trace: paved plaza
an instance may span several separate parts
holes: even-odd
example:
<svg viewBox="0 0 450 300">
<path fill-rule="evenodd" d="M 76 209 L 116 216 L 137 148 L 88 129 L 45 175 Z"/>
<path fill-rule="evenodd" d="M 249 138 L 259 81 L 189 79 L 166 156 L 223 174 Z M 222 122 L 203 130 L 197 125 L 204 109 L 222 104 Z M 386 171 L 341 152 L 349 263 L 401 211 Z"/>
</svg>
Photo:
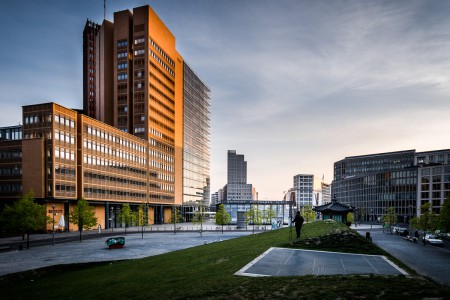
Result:
<svg viewBox="0 0 450 300">
<path fill-rule="evenodd" d="M 126 235 L 126 245 L 121 249 L 109 249 L 105 243 L 107 238 L 98 238 L 82 240 L 81 243 L 77 241 L 63 243 L 36 247 L 21 251 L 12 251 L 0 253 L 0 275 L 8 274 L 40 268 L 54 265 L 78 263 L 110 261 L 134 259 L 157 255 L 169 252 L 221 241 L 251 234 L 251 232 L 211 232 L 203 232 L 201 236 L 198 232 L 195 231 L 191 232 L 180 232 L 175 234 L 172 232 L 162 232 L 148 233 L 144 234 L 144 238 L 138 233 Z M 123 236 L 123 232 L 119 235 Z"/>
</svg>

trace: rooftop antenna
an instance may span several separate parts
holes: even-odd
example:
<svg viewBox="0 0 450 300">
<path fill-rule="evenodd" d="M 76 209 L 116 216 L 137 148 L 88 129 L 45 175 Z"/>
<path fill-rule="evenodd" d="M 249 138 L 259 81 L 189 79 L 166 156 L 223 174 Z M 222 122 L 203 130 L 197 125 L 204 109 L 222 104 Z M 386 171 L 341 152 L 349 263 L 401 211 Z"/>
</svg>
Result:
<svg viewBox="0 0 450 300">
<path fill-rule="evenodd" d="M 104 21 L 106 18 L 106 0 L 104 0 Z"/>
</svg>

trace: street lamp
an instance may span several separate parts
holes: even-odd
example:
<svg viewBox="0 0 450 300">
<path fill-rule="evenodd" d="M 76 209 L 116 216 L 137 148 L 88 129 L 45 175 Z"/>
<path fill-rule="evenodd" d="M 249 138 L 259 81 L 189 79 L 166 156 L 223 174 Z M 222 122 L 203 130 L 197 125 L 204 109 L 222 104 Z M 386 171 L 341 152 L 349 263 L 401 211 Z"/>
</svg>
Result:
<svg viewBox="0 0 450 300">
<path fill-rule="evenodd" d="M 114 217 L 114 213 L 113 211 L 114 209 L 111 205 L 110 212 L 110 226 L 112 230 L 113 233 L 114 224 L 113 217 Z"/>
<path fill-rule="evenodd" d="M 54 247 L 55 243 L 55 206 L 53 203 L 52 208 L 52 213 L 53 217 L 52 226 L 53 244 Z"/>
<path fill-rule="evenodd" d="M 371 229 L 372 231 L 372 229 L 373 221 L 372 223 L 373 217 L 373 209 L 370 209 L 370 217 Z"/>
<path fill-rule="evenodd" d="M 412 214 L 412 205 L 409 205 L 410 212 L 409 227 L 409 233 L 411 236 L 411 228 Z"/>
</svg>

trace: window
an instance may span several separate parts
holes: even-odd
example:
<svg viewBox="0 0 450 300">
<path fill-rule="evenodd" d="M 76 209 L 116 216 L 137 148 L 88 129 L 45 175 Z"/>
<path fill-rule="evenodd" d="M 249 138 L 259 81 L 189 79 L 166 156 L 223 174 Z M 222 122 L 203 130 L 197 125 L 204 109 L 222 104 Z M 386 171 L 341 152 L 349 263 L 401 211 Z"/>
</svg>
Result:
<svg viewBox="0 0 450 300">
<path fill-rule="evenodd" d="M 145 50 L 141 49 L 139 50 L 134 51 L 134 54 L 135 56 L 142 55 L 145 53 Z"/>
<path fill-rule="evenodd" d="M 128 66 L 128 64 L 126 63 L 119 63 L 118 65 L 118 69 L 126 69 Z"/>
<path fill-rule="evenodd" d="M 118 74 L 118 80 L 126 80 L 127 78 L 127 74 L 125 73 L 120 73 L 122 74 Z"/>
<path fill-rule="evenodd" d="M 128 45 L 128 41 L 126 40 L 119 40 L 117 43 L 117 47 L 126 47 Z"/>
<path fill-rule="evenodd" d="M 118 52 L 117 57 L 117 58 L 121 59 L 119 58 L 126 58 L 128 57 L 128 53 L 126 52 L 121 51 L 123 52 Z"/>
<path fill-rule="evenodd" d="M 145 38 L 138 38 L 136 39 L 135 39 L 134 43 L 136 44 L 140 44 L 145 42 Z"/>
</svg>

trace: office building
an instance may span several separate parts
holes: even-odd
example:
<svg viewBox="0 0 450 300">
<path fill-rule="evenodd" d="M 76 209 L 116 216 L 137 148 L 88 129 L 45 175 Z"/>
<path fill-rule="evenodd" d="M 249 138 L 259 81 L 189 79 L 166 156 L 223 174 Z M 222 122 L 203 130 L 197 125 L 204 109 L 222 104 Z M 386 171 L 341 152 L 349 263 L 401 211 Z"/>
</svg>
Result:
<svg viewBox="0 0 450 300">
<path fill-rule="evenodd" d="M 1 141 L 0 148 L 6 157 L 0 161 L 0 168 L 14 170 L 14 174 L 9 171 L 7 180 L 0 182 L 3 189 L 11 191 L 15 199 L 32 188 L 37 200 L 47 205 L 47 212 L 55 204 L 57 212 L 66 215 L 79 198 L 83 198 L 93 205 L 101 227 L 116 226 L 115 217 L 124 203 L 129 203 L 134 211 L 140 205 L 146 205 L 149 213 L 149 222 L 159 223 L 168 222 L 173 208 L 182 205 L 185 196 L 187 201 L 198 199 L 205 202 L 209 201 L 210 106 L 209 89 L 184 61 L 175 48 L 175 37 L 148 5 L 114 13 L 114 22 L 104 20 L 101 26 L 88 20 L 83 32 L 83 113 L 52 103 L 29 105 L 23 107 L 23 139 Z M 183 185 L 191 187 L 197 192 L 183 191 Z"/>
<path fill-rule="evenodd" d="M 351 206 L 357 209 L 356 216 L 356 220 L 361 221 L 379 221 L 386 212 L 387 207 L 394 207 L 397 215 L 402 216 L 400 222 L 409 220 L 417 209 L 417 168 L 414 164 L 415 150 L 407 150 L 394 152 L 348 157 L 338 162 L 334 163 L 334 179 L 332 185 L 332 195 L 340 202 Z"/>
<path fill-rule="evenodd" d="M 431 203 L 433 212 L 438 213 L 444 201 L 450 194 L 450 150 L 439 150 L 423 152 L 412 150 L 348 157 L 334 164 L 334 179 L 332 187 L 332 194 L 336 196 L 337 200 L 357 208 L 357 217 L 363 221 L 379 221 L 389 207 L 394 207 L 400 222 L 408 222 L 410 218 L 420 214 L 420 206 L 426 203 Z"/>
<path fill-rule="evenodd" d="M 187 63 L 184 63 L 184 87 L 183 97 L 184 99 L 184 116 L 183 123 L 184 127 L 183 152 L 183 158 L 184 162 L 183 171 L 183 201 L 185 206 L 194 203 L 201 203 L 206 206 L 210 206 L 210 105 L 209 88 L 203 83 Z"/>
<path fill-rule="evenodd" d="M 450 196 L 450 149 L 445 150 L 441 150 L 422 152 L 415 153 L 415 163 L 419 169 L 418 173 L 417 196 L 417 208 L 429 202 L 433 212 L 439 214 L 442 205 L 446 198 Z"/>
<path fill-rule="evenodd" d="M 96 64 L 97 46 L 96 44 L 97 34 L 100 29 L 100 25 L 88 19 L 86 22 L 83 32 L 83 109 L 86 115 L 95 118 L 96 116 L 96 79 Z"/>
<path fill-rule="evenodd" d="M 0 128 L 0 197 L 1 205 L 6 204 L 11 204 L 13 200 L 17 198 L 17 195 L 22 193 L 22 125 L 14 126 Z"/>
<path fill-rule="evenodd" d="M 236 150 L 228 150 L 227 163 L 228 168 L 227 171 L 227 183 L 223 189 L 223 200 L 257 200 L 258 198 L 257 193 L 255 189 L 252 184 L 247 184 L 247 163 L 244 159 L 244 155 L 236 154 Z"/>
<path fill-rule="evenodd" d="M 313 206 L 317 206 L 321 205 L 325 203 L 331 202 L 330 189 L 330 185 L 323 182 L 323 179 L 321 180 L 312 174 L 298 174 L 293 177 L 293 188 L 290 188 L 283 198 L 287 201 L 289 200 L 293 202 L 295 208 L 300 209 L 307 205 Z"/>
<path fill-rule="evenodd" d="M 161 160 L 169 167 L 163 171 L 165 178 L 170 178 L 173 189 L 172 196 L 188 205 L 200 201 L 208 205 L 210 194 L 210 91 L 176 50 L 176 41 L 174 36 L 149 5 L 128 10 L 115 12 L 113 22 L 104 20 L 101 26 L 91 25 L 91 20 L 86 23 L 87 28 L 95 27 L 97 32 L 95 39 L 96 50 L 95 71 L 95 112 L 88 115 L 107 124 L 148 141 L 152 159 Z M 84 52 L 90 51 L 84 46 Z M 159 184 L 168 184 L 160 180 Z"/>
</svg>

